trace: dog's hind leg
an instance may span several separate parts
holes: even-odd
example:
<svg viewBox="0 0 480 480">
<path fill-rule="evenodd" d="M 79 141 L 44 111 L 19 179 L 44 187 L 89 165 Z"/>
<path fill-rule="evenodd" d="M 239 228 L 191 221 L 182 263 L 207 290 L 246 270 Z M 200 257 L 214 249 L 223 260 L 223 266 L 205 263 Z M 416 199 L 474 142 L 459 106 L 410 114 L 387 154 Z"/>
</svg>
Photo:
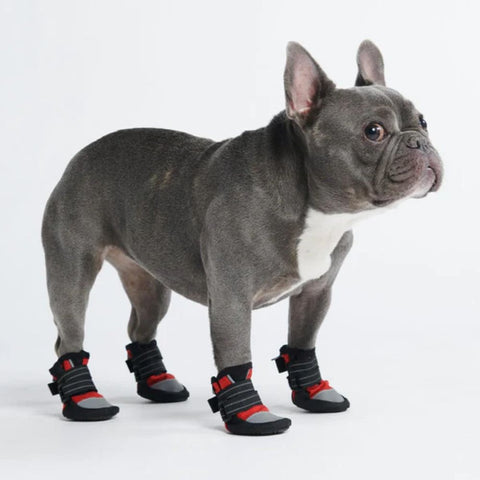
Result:
<svg viewBox="0 0 480 480">
<path fill-rule="evenodd" d="M 185 387 L 177 381 L 173 375 L 167 372 L 158 347 L 155 338 L 158 325 L 167 312 L 170 301 L 171 291 L 117 247 L 113 247 L 108 252 L 106 258 L 117 270 L 123 286 L 131 303 L 132 307 L 128 327 L 128 332 L 131 342 L 126 348 L 128 356 L 127 365 L 134 374 L 137 382 L 137 393 L 144 398 L 161 403 L 182 401 L 187 399 L 189 394 Z"/>
<path fill-rule="evenodd" d="M 87 366 L 89 354 L 83 350 L 85 316 L 90 290 L 102 265 L 102 249 L 90 245 L 73 227 L 59 221 L 58 212 L 51 202 L 45 216 L 42 233 L 46 260 L 47 282 L 51 308 L 58 331 L 55 349 L 59 358 L 50 370 L 54 380 L 49 386 L 53 394 L 59 393 L 64 406 L 63 415 L 69 419 L 83 421 L 109 419 L 119 411 L 118 407 L 112 405 L 98 393 L 91 377 Z"/>
</svg>

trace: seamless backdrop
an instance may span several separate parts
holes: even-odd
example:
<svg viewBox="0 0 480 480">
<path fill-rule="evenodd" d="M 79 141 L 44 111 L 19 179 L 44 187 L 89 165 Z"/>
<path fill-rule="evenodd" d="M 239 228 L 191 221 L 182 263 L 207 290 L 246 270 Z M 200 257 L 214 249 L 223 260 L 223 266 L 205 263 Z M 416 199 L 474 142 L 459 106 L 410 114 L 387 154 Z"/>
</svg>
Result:
<svg viewBox="0 0 480 480">
<path fill-rule="evenodd" d="M 480 375 L 479 332 L 479 156 L 478 152 L 479 66 L 478 2 L 472 1 L 251 1 L 128 1 L 0 0 L 0 217 L 1 221 L 0 450 L 0 470 L 3 478 L 50 478 L 60 472 L 66 478 L 130 478 L 134 475 L 175 479 L 201 479 L 222 474 L 233 478 L 289 478 L 316 475 L 328 479 L 478 479 Z M 321 330 L 317 347 L 322 371 L 353 404 L 346 414 L 316 416 L 301 412 L 290 405 L 288 386 L 271 361 L 286 338 L 287 301 L 254 313 L 253 344 L 256 386 L 271 409 L 294 420 L 288 434 L 268 438 L 238 438 L 226 435 L 205 401 L 210 395 L 209 378 L 214 373 L 206 309 L 176 295 L 157 337 L 168 367 L 188 386 L 192 398 L 180 405 L 149 405 L 134 395 L 134 383 L 123 362 L 129 304 L 112 267 L 104 266 L 91 295 L 85 349 L 91 352 L 93 376 L 102 392 L 122 410 L 111 423 L 75 424 L 62 420 L 58 399 L 48 396 L 49 368 L 54 361 L 55 330 L 48 305 L 40 230 L 44 204 L 70 159 L 81 147 L 112 130 L 142 126 L 172 128 L 220 140 L 265 125 L 284 105 L 282 77 L 288 40 L 301 42 L 339 87 L 352 87 L 356 75 L 355 50 L 365 37 L 376 42 L 384 54 L 387 84 L 414 101 L 429 123 L 430 137 L 446 163 L 443 189 L 423 200 L 411 200 L 394 211 L 361 223 L 354 231 L 355 242 L 336 283 L 332 307 Z"/>
</svg>

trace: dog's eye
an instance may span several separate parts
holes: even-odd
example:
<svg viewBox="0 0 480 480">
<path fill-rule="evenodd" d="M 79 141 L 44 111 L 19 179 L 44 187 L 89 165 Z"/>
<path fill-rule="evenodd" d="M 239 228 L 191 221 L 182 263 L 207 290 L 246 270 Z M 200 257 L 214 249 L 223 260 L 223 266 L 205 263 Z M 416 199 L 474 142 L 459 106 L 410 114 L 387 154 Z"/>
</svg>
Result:
<svg viewBox="0 0 480 480">
<path fill-rule="evenodd" d="M 378 123 L 374 122 L 372 122 L 366 127 L 364 131 L 366 138 L 374 142 L 380 142 L 384 139 L 386 135 L 386 131 L 384 127 Z"/>
<path fill-rule="evenodd" d="M 423 115 L 420 115 L 419 118 L 419 122 L 422 128 L 425 130 L 427 129 L 427 123 L 424 118 Z"/>
</svg>

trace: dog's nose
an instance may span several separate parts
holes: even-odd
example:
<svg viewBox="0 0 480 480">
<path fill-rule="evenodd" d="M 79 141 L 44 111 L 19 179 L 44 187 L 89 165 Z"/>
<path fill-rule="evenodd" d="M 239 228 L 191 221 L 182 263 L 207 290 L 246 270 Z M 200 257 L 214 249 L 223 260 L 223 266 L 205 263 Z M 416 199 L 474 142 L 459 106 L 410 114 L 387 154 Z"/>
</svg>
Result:
<svg viewBox="0 0 480 480">
<path fill-rule="evenodd" d="M 430 146 L 429 141 L 418 135 L 412 135 L 406 139 L 405 144 L 407 148 L 417 150 L 422 150 L 422 152 L 427 153 L 428 153 L 430 149 Z"/>
<path fill-rule="evenodd" d="M 411 149 L 420 149 L 422 146 L 420 140 L 415 136 L 410 136 L 406 141 L 406 146 Z"/>
</svg>

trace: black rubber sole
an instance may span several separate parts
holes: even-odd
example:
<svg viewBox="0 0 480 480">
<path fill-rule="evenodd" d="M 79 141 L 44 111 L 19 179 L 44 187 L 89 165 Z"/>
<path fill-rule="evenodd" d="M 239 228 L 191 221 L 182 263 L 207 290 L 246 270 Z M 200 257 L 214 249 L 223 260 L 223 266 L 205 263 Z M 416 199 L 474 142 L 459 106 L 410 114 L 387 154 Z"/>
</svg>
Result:
<svg viewBox="0 0 480 480">
<path fill-rule="evenodd" d="M 238 421 L 224 423 L 226 428 L 230 433 L 237 435 L 254 436 L 259 436 L 280 434 L 286 431 L 291 425 L 291 420 L 288 418 L 282 418 L 276 421 L 263 423 L 251 423 L 237 419 Z"/>
<path fill-rule="evenodd" d="M 152 401 L 156 403 L 168 403 L 179 402 L 187 400 L 190 394 L 186 388 L 179 392 L 165 392 L 160 390 L 156 390 L 148 386 L 147 382 L 137 382 L 137 391 L 138 395 L 144 398 Z"/>
<path fill-rule="evenodd" d="M 308 393 L 303 391 L 296 391 L 292 392 L 292 402 L 297 406 L 310 412 L 317 413 L 334 413 L 346 411 L 350 406 L 348 399 L 342 396 L 344 402 L 331 402 L 319 400 L 314 400 L 309 397 Z"/>
<path fill-rule="evenodd" d="M 83 408 L 79 406 L 73 401 L 68 401 L 65 405 L 62 412 L 64 417 L 74 421 L 100 421 L 109 420 L 119 412 L 119 407 L 113 406 L 103 408 L 93 409 L 87 408 Z"/>
</svg>

